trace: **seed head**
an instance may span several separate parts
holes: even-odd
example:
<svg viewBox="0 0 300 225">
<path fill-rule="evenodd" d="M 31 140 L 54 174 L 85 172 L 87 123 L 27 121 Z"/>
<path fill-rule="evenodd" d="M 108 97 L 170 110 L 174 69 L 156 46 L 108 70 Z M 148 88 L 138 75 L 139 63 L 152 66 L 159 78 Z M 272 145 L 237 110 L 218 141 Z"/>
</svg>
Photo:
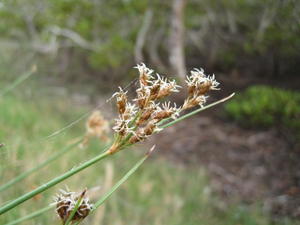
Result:
<svg viewBox="0 0 300 225">
<path fill-rule="evenodd" d="M 152 119 L 159 121 L 161 121 L 163 119 L 171 117 L 171 118 L 176 119 L 177 116 L 179 116 L 180 108 L 177 108 L 175 102 L 173 107 L 170 106 L 171 103 L 170 102 L 166 102 L 164 103 L 163 104 L 161 109 L 161 107 L 157 107 L 157 109 L 153 114 Z"/>
<path fill-rule="evenodd" d="M 118 119 L 115 119 L 115 127 L 114 125 L 113 130 L 119 134 L 120 136 L 124 136 L 129 133 L 130 133 L 131 129 L 130 127 L 129 129 L 129 124 L 130 120 L 126 120 L 120 116 Z"/>
<path fill-rule="evenodd" d="M 82 199 L 80 204 L 78 208 L 71 221 L 74 222 L 82 220 L 87 216 L 91 210 L 93 206 L 89 203 L 89 199 L 86 197 L 84 197 L 86 190 L 80 193 L 71 192 L 62 190 L 60 190 L 61 193 L 57 195 L 55 199 L 56 207 L 56 212 L 63 222 L 64 224 L 68 219 L 68 218 L 75 207 L 78 200 Z"/>
<path fill-rule="evenodd" d="M 146 109 L 144 109 L 141 115 L 136 124 L 139 126 L 143 124 L 148 121 L 151 116 L 153 113 L 159 106 L 158 105 L 160 104 L 157 104 L 153 101 L 151 101 L 149 105 Z"/>
<path fill-rule="evenodd" d="M 124 92 L 122 88 L 120 86 L 119 88 L 119 92 L 114 93 L 112 97 L 116 97 L 117 101 L 117 105 L 120 116 L 121 115 L 125 112 L 126 108 L 127 100 L 127 92 Z"/>
<path fill-rule="evenodd" d="M 202 107 L 205 102 L 207 97 L 204 95 L 211 90 L 218 90 L 219 83 L 215 80 L 214 76 L 206 76 L 203 69 L 196 69 L 192 70 L 190 76 L 187 77 L 186 81 L 189 93 L 182 107 L 172 106 L 170 102 L 165 102 L 160 106 L 158 102 L 161 99 L 168 96 L 174 92 L 178 92 L 180 87 L 174 80 L 170 80 L 159 75 L 152 76 L 153 71 L 145 66 L 145 64 L 140 64 L 135 67 L 139 70 L 139 81 L 140 86 L 136 89 L 137 97 L 132 101 L 136 104 L 130 104 L 127 100 L 126 93 L 120 89 L 120 92 L 116 92 L 119 116 L 113 129 L 118 133 L 118 135 L 109 152 L 113 154 L 129 144 L 140 142 L 146 139 L 151 135 L 161 130 L 158 127 L 159 122 L 168 118 L 176 119 L 181 111 L 199 105 Z"/>
<path fill-rule="evenodd" d="M 140 85 L 142 86 L 144 86 L 142 85 L 147 86 L 151 79 L 153 79 L 152 75 L 151 75 L 153 72 L 154 71 L 146 67 L 147 66 L 143 63 L 140 64 L 139 64 L 135 67 L 133 68 L 137 68 L 139 71 L 139 75 Z"/>
<path fill-rule="evenodd" d="M 132 100 L 138 103 L 136 104 L 138 105 L 140 109 L 142 109 L 146 108 L 149 103 L 150 91 L 151 93 L 149 86 L 142 86 L 136 90 L 137 96 L 137 98 Z"/>
<path fill-rule="evenodd" d="M 140 142 L 144 140 L 148 137 L 152 135 L 154 133 L 161 131 L 161 129 L 157 127 L 156 123 L 154 121 L 150 121 L 145 127 L 141 128 L 136 132 L 134 132 L 134 135 L 129 139 L 129 143 L 132 144 L 136 144 L 134 143 Z"/>
<path fill-rule="evenodd" d="M 121 116 L 124 120 L 129 120 L 133 118 L 137 112 L 137 108 L 135 104 L 127 103 L 125 107 L 125 111 L 124 112 Z"/>
<path fill-rule="evenodd" d="M 217 88 L 219 84 L 220 83 L 215 80 L 215 76 L 214 75 L 210 76 L 206 76 L 203 69 L 199 70 L 200 69 L 195 69 L 192 71 L 190 76 L 187 76 L 186 83 L 187 83 L 189 96 L 200 95 L 205 95 L 208 91 L 213 90 L 219 90 L 219 88 Z"/>
<path fill-rule="evenodd" d="M 157 96 L 157 99 L 160 99 L 170 95 L 173 92 L 179 92 L 178 88 L 181 88 L 181 86 L 177 85 L 175 80 L 168 80 L 167 78 L 163 78 L 161 77 L 157 74 L 158 79 L 160 83 L 160 88 L 159 92 Z"/>
<path fill-rule="evenodd" d="M 199 96 L 195 95 L 191 97 L 188 97 L 184 102 L 183 107 L 182 105 L 182 110 L 185 110 L 199 105 L 201 108 L 206 102 L 206 98 L 207 100 L 208 96 L 200 95 Z"/>
</svg>

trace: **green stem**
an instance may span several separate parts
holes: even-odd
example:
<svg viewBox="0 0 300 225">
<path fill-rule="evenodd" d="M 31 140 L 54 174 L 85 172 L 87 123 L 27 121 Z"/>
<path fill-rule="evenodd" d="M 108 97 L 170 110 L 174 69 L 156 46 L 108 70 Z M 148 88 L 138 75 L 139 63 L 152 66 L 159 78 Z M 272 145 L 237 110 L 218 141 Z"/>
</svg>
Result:
<svg viewBox="0 0 300 225">
<path fill-rule="evenodd" d="M 15 207 L 24 202 L 28 200 L 34 196 L 48 189 L 57 184 L 70 177 L 88 167 L 105 158 L 110 155 L 108 151 L 105 151 L 105 152 L 89 160 L 77 167 L 59 176 L 40 186 L 34 190 L 25 194 L 14 200 L 5 205 L 0 208 L 0 215 L 1 215 Z"/>
<path fill-rule="evenodd" d="M 82 140 L 82 138 L 74 143 L 66 147 L 62 150 L 52 156 L 45 161 L 35 167 L 28 170 L 22 173 L 13 179 L 6 183 L 1 186 L 0 187 L 0 192 L 4 191 L 5 190 L 16 183 L 22 180 L 31 174 L 35 172 L 44 167 L 64 154 L 72 149 L 79 144 Z"/>
<path fill-rule="evenodd" d="M 175 124 L 192 116 L 200 112 L 217 105 L 226 101 L 233 97 L 235 94 L 236 93 L 232 93 L 232 94 L 220 100 L 215 102 L 208 105 L 195 110 L 180 117 L 175 120 L 172 121 L 168 123 L 164 124 L 159 127 L 163 128 L 166 128 Z"/>
<path fill-rule="evenodd" d="M 91 212 L 93 212 L 109 198 L 113 193 L 115 191 L 137 170 L 148 157 L 153 149 L 153 147 L 147 154 L 130 169 L 108 192 L 100 199 L 96 202 Z M 31 219 L 38 216 L 51 209 L 55 207 L 56 206 L 52 204 L 52 205 L 46 207 L 42 209 L 23 217 L 4 225 L 14 225 L 24 221 L 27 220 Z M 78 222 L 74 224 L 78 224 L 82 221 L 78 221 Z"/>
<path fill-rule="evenodd" d="M 14 225 L 30 219 L 32 219 L 46 212 L 55 207 L 55 205 L 52 205 L 52 204 L 48 206 L 32 213 L 30 214 L 13 221 L 6 224 L 4 225 Z"/>
<path fill-rule="evenodd" d="M 82 198 L 83 199 L 86 192 L 86 188 L 83 193 L 82 192 L 76 203 L 72 211 L 67 220 L 64 224 L 65 225 L 69 225 L 69 224 L 73 218 L 75 214 L 80 206 L 82 202 Z"/>
<path fill-rule="evenodd" d="M 101 198 L 95 203 L 93 208 L 92 212 L 94 211 L 108 199 L 123 183 L 139 168 L 148 157 L 153 149 L 153 147 L 146 155 L 131 168 L 116 184 Z"/>
</svg>

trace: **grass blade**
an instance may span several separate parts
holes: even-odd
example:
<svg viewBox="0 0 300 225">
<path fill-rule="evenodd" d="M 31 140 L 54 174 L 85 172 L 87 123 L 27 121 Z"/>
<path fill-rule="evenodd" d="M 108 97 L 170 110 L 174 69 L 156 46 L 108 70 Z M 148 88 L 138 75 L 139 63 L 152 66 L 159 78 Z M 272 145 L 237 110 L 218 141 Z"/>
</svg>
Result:
<svg viewBox="0 0 300 225">
<path fill-rule="evenodd" d="M 105 151 L 105 152 L 89 160 L 77 167 L 72 169 L 65 173 L 59 176 L 40 186 L 34 190 L 23 195 L 18 198 L 11 201 L 0 208 L 0 215 L 1 215 L 15 207 L 24 202 L 30 199 L 34 196 L 48 189 L 61 182 L 77 173 L 94 164 L 105 158 L 111 154 L 107 151 Z"/>
<path fill-rule="evenodd" d="M 44 213 L 55 207 L 56 206 L 52 204 L 48 206 L 32 213 L 30 214 L 13 221 L 6 224 L 4 225 L 15 225 L 27 220 L 29 220 L 39 216 Z"/>
<path fill-rule="evenodd" d="M 57 159 L 61 156 L 69 151 L 79 144 L 82 140 L 82 138 L 74 143 L 64 148 L 64 149 L 53 155 L 45 161 L 35 167 L 32 168 L 24 172 L 17 176 L 13 179 L 6 183 L 1 186 L 0 187 L 0 192 L 1 192 L 7 189 L 16 183 L 19 182 L 33 173 L 44 167 L 53 161 Z"/>
<path fill-rule="evenodd" d="M 153 146 L 147 154 L 131 168 L 108 192 L 100 199 L 94 204 L 94 207 L 92 211 L 93 212 L 109 198 L 124 182 L 139 168 L 148 157 L 152 151 L 153 151 L 155 146 Z"/>
<path fill-rule="evenodd" d="M 128 179 L 143 163 L 148 157 L 153 150 L 154 148 L 153 146 L 150 151 L 139 161 L 116 183 L 111 189 L 110 191 L 109 191 L 100 199 L 94 204 L 94 207 L 92 211 L 93 212 L 100 206 Z M 55 207 L 56 206 L 52 204 L 52 205 L 46 207 L 42 209 L 28 215 L 6 224 L 4 225 L 14 225 L 24 221 L 27 220 L 34 218 L 42 214 Z M 71 216 L 73 217 L 74 216 L 77 209 L 75 210 L 74 210 L 73 211 L 69 218 L 72 219 Z M 82 221 L 78 221 L 78 222 L 74 224 L 78 224 Z M 79 204 L 77 207 L 78 209 Z"/>
</svg>

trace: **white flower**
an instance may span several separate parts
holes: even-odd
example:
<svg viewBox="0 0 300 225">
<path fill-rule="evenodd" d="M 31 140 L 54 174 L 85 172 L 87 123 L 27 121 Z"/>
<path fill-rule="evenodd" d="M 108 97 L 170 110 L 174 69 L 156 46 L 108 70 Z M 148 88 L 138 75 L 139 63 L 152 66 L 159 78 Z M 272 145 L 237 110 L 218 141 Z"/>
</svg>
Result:
<svg viewBox="0 0 300 225">
<path fill-rule="evenodd" d="M 125 96 L 127 99 L 126 95 L 128 91 L 125 92 L 121 87 L 117 87 L 119 88 L 119 92 L 115 92 L 112 96 L 111 99 L 115 97 L 117 98 L 117 101 L 122 101 L 124 98 Z"/>
<path fill-rule="evenodd" d="M 220 90 L 220 88 L 218 88 L 218 87 L 220 83 L 216 81 L 214 73 L 212 76 L 207 76 L 207 81 L 208 79 L 211 83 L 211 85 L 210 89 L 213 90 Z"/>
<path fill-rule="evenodd" d="M 152 78 L 153 80 L 153 76 L 151 75 L 153 72 L 154 71 L 146 67 L 147 66 L 143 63 L 139 64 L 137 64 L 137 66 L 133 68 L 135 68 L 139 70 L 139 72 L 140 80 L 142 85 L 147 85 L 147 81 L 148 83 Z"/>
<path fill-rule="evenodd" d="M 209 89 L 207 90 L 219 90 L 218 85 L 219 87 L 219 82 L 216 81 L 214 73 L 212 76 L 206 75 L 205 76 L 204 71 L 201 67 L 200 71 L 199 69 L 195 69 L 191 71 L 191 75 L 186 77 L 186 82 L 189 88 L 193 88 L 197 89 L 201 88 L 201 86 L 205 85 L 209 85 Z"/>
</svg>

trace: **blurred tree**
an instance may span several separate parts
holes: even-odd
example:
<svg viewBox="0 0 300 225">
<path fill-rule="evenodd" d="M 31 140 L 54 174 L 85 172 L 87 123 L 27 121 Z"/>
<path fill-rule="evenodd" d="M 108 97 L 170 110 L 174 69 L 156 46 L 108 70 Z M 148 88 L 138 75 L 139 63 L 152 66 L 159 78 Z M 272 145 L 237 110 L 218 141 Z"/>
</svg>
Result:
<svg viewBox="0 0 300 225">
<path fill-rule="evenodd" d="M 173 0 L 172 11 L 171 21 L 170 40 L 169 52 L 170 52 L 169 56 L 170 64 L 175 74 L 183 80 L 185 79 L 186 73 L 185 57 L 184 50 L 184 32 L 185 28 L 184 21 L 184 15 L 185 7 L 187 0 Z"/>
<path fill-rule="evenodd" d="M 112 81 L 129 78 L 124 76 L 135 63 L 143 61 L 157 67 L 160 72 L 171 70 L 177 75 L 183 77 L 187 68 L 203 66 L 216 70 L 227 72 L 234 70 L 239 70 L 247 74 L 265 74 L 279 77 L 283 74 L 297 75 L 300 71 L 300 54 L 298 50 L 300 46 L 300 3 L 296 0 L 198 0 L 174 0 L 170 1 L 148 0 L 141 0 L 137 1 L 129 0 L 118 1 L 90 0 L 75 1 L 69 0 L 55 0 L 51 1 L 41 0 L 12 0 L 0 2 L 0 18 L 2 22 L 0 26 L 1 36 L 0 43 L 11 56 L 13 63 L 18 60 L 17 55 L 28 55 L 28 61 L 36 60 L 42 65 L 46 74 L 55 74 L 72 79 L 91 78 L 94 82 L 96 76 L 101 76 L 101 80 Z M 24 57 L 20 57 L 19 60 L 24 64 Z"/>
</svg>

